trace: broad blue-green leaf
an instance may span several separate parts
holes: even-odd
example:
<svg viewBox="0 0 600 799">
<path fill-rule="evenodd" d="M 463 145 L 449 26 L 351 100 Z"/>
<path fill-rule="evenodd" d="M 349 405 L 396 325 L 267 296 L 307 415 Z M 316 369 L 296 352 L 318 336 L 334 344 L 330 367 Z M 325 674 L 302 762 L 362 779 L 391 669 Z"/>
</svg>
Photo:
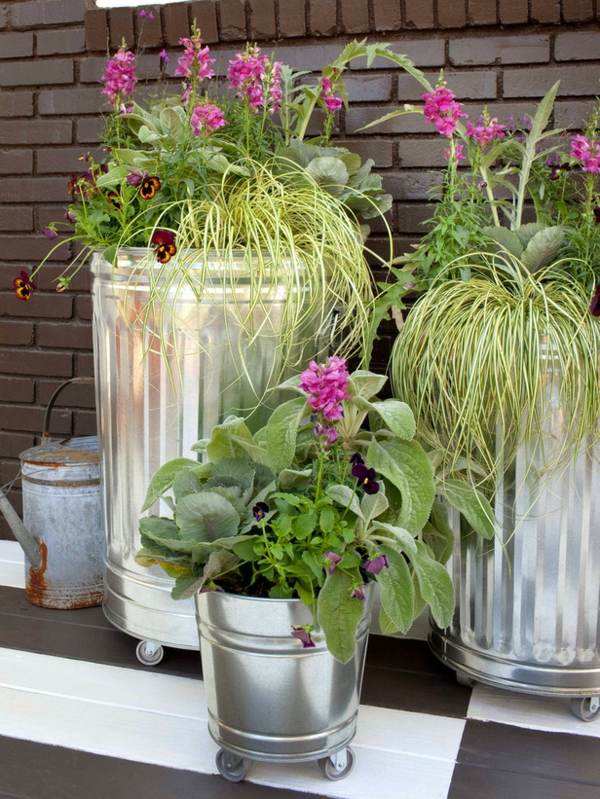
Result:
<svg viewBox="0 0 600 799">
<path fill-rule="evenodd" d="M 320 156 L 312 159 L 307 166 L 306 170 L 313 178 L 318 183 L 328 188 L 343 187 L 348 183 L 349 175 L 348 171 L 343 161 L 337 157 L 327 156 Z"/>
<path fill-rule="evenodd" d="M 273 411 L 265 428 L 265 438 L 272 467 L 276 473 L 290 467 L 293 461 L 295 453 L 298 428 L 306 410 L 306 400 L 302 397 L 297 397 L 284 403 Z"/>
<path fill-rule="evenodd" d="M 389 503 L 383 491 L 380 491 L 374 494 L 364 494 L 360 503 L 361 512 L 365 523 L 365 527 L 368 527 L 371 522 L 385 512 L 389 507 Z"/>
<path fill-rule="evenodd" d="M 139 524 L 139 529 L 143 543 L 150 540 L 172 552 L 181 553 L 190 553 L 194 544 L 194 540 L 182 537 L 178 528 L 173 520 L 162 517 L 151 516 L 140 519 Z"/>
<path fill-rule="evenodd" d="M 172 599 L 180 599 L 192 596 L 199 590 L 202 584 L 202 578 L 195 575 L 191 575 L 187 574 L 176 578 L 175 584 L 171 592 Z"/>
<path fill-rule="evenodd" d="M 417 555 L 411 555 L 411 561 L 417 576 L 421 596 L 430 606 L 432 615 L 437 625 L 442 629 L 447 627 L 451 624 L 455 603 L 454 590 L 450 576 L 444 566 L 432 558 L 427 546 L 421 542 L 417 542 Z"/>
<path fill-rule="evenodd" d="M 494 513 L 490 504 L 483 494 L 462 480 L 454 479 L 448 479 L 443 482 L 441 489 L 448 503 L 463 515 L 472 529 L 485 539 L 489 540 L 493 539 L 495 534 Z"/>
<path fill-rule="evenodd" d="M 280 472 L 279 477 L 279 484 L 282 490 L 287 491 L 291 489 L 306 488 L 310 484 L 312 476 L 312 468 L 308 468 L 303 470 L 285 469 Z"/>
<path fill-rule="evenodd" d="M 358 497 L 355 491 L 347 486 L 335 484 L 327 487 L 325 493 L 333 500 L 344 509 L 348 508 L 358 517 L 363 518 L 363 515 Z"/>
<path fill-rule="evenodd" d="M 353 397 L 361 397 L 367 400 L 379 393 L 387 381 L 387 377 L 373 373 L 367 370 L 357 370 L 350 375 L 350 392 Z"/>
<path fill-rule="evenodd" d="M 180 470 L 175 476 L 172 488 L 176 501 L 178 501 L 188 494 L 196 493 L 202 488 L 202 483 L 192 468 Z"/>
<path fill-rule="evenodd" d="M 436 559 L 445 564 L 453 552 L 455 536 L 448 522 L 447 509 L 440 501 L 435 501 L 431 513 L 431 523 L 425 526 L 423 533 L 423 539 L 432 549 L 435 555 Z"/>
<path fill-rule="evenodd" d="M 382 401 L 372 402 L 370 409 L 379 415 L 389 430 L 399 438 L 406 440 L 410 440 L 414 437 L 416 430 L 416 422 L 412 411 L 406 403 L 393 399 L 389 399 Z"/>
<path fill-rule="evenodd" d="M 235 459 L 244 456 L 244 450 L 235 439 L 242 440 L 253 443 L 252 435 L 243 418 L 230 416 L 222 423 L 212 428 L 210 441 L 206 442 L 202 441 L 191 448 L 206 450 L 209 459 L 214 463 L 226 459 Z"/>
<path fill-rule="evenodd" d="M 328 574 L 317 600 L 317 614 L 318 622 L 323 630 L 328 648 L 331 653 L 335 658 L 343 663 L 348 662 L 354 655 L 356 644 L 356 631 L 364 611 L 364 600 L 356 599 L 351 596 L 354 582 L 353 578 L 337 568 L 332 574 Z"/>
<path fill-rule="evenodd" d="M 380 550 L 387 557 L 389 566 L 381 571 L 377 576 L 377 581 L 380 587 L 381 605 L 387 617 L 395 627 L 394 632 L 406 633 L 414 621 L 414 590 L 411 573 L 407 563 L 402 554 L 392 547 L 381 545 Z M 387 620 L 380 617 L 380 625 Z"/>
<path fill-rule="evenodd" d="M 222 496 L 212 491 L 207 491 L 196 494 L 192 494 L 185 497 L 177 504 L 176 522 L 181 532 L 181 536 L 192 538 L 196 541 L 213 541 L 217 539 L 235 535 L 239 531 L 240 521 L 240 516 L 230 502 Z"/>
<path fill-rule="evenodd" d="M 531 274 L 546 266 L 556 259 L 565 237 L 564 230 L 562 226 L 549 226 L 538 232 L 531 238 L 524 251 L 521 258 L 522 262 Z"/>
<path fill-rule="evenodd" d="M 378 531 L 382 532 L 386 538 L 391 538 L 395 540 L 398 548 L 410 555 L 417 553 L 415 537 L 407 530 L 397 526 L 381 522 L 377 522 L 374 526 L 373 538 L 378 539 Z"/>
<path fill-rule="evenodd" d="M 187 458 L 177 458 L 166 463 L 153 475 L 141 510 L 145 511 L 170 488 L 176 475 L 180 470 L 199 466 L 198 462 Z"/>
<path fill-rule="evenodd" d="M 400 491 L 402 502 L 397 523 L 411 532 L 419 532 L 428 520 L 435 495 L 435 488 L 432 467 L 422 447 L 416 441 L 386 441 L 382 443 L 373 440 L 369 446 L 366 458 L 368 465 L 391 482 Z"/>
</svg>

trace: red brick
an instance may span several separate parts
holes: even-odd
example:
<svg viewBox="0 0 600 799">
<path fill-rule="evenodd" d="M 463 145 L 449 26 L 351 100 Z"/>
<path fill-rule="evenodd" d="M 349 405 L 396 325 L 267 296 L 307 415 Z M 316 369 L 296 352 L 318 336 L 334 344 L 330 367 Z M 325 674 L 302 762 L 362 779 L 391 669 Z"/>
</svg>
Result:
<svg viewBox="0 0 600 799">
<path fill-rule="evenodd" d="M 28 0 L 28 2 L 11 2 L 9 7 L 10 11 L 10 21 L 13 28 L 35 28 L 45 25 L 57 25 L 81 22 L 84 18 L 85 8 L 85 0 Z"/>
<path fill-rule="evenodd" d="M 386 31 L 397 30 L 401 28 L 402 24 L 400 5 L 400 0 L 372 0 L 373 4 L 374 27 L 376 31 Z"/>
<path fill-rule="evenodd" d="M 593 5 L 593 0 L 563 0 L 562 6 L 563 10 L 563 18 L 564 22 L 583 22 L 593 19 L 594 14 Z"/>
<path fill-rule="evenodd" d="M 102 118 L 98 117 L 82 119 L 77 120 L 76 127 L 76 141 L 83 143 L 96 143 L 100 141 L 104 127 L 104 122 Z"/>
<path fill-rule="evenodd" d="M 18 150 L 0 150 L 0 175 L 31 174 L 33 170 L 33 154 L 31 150 L 20 149 Z"/>
<path fill-rule="evenodd" d="M 0 353 L 0 371 L 21 375 L 31 375 L 68 377 L 72 376 L 72 355 L 66 352 L 32 351 L 20 349 L 12 349 L 4 348 Z M 4 417 L 1 417 L 4 422 Z"/>
<path fill-rule="evenodd" d="M 136 44 L 138 49 L 158 47 L 163 43 L 162 25 L 160 11 L 158 8 L 152 8 L 153 17 L 141 17 L 136 13 L 135 18 Z"/>
<path fill-rule="evenodd" d="M 4 457 L 17 457 L 25 450 L 35 445 L 35 439 L 34 435 L 22 433 L 8 432 L 0 431 L 0 451 Z"/>
<path fill-rule="evenodd" d="M 64 265 L 58 266 L 53 266 L 45 264 L 43 269 L 36 275 L 36 280 L 39 290 L 53 292 L 56 294 L 57 280 L 64 272 Z M 88 268 L 83 268 L 73 277 L 69 292 L 84 291 L 89 291 L 91 280 L 90 274 Z M 60 218 L 60 215 L 55 215 L 53 219 Z"/>
<path fill-rule="evenodd" d="M 72 318 L 72 297 L 65 294 L 44 294 L 37 292 L 27 303 L 17 299 L 11 289 L 11 293 L 0 294 L 0 313 L 10 317 L 47 318 Z"/>
<path fill-rule="evenodd" d="M 531 22 L 548 23 L 560 23 L 560 0 L 531 0 Z"/>
<path fill-rule="evenodd" d="M 555 41 L 555 59 L 559 61 L 582 60 L 591 60 L 600 59 L 600 31 L 591 31 L 573 32 L 566 32 L 557 34 Z"/>
<path fill-rule="evenodd" d="M 279 0 L 279 22 L 280 34 L 284 37 L 304 36 L 306 32 L 306 24 L 305 5 L 304 0 Z M 353 4 L 356 0 L 348 0 Z"/>
<path fill-rule="evenodd" d="M 89 353 L 75 353 L 75 375 L 80 376 L 94 376 L 94 363 L 93 354 Z"/>
<path fill-rule="evenodd" d="M 274 0 L 249 0 L 250 16 L 250 24 L 251 38 L 255 40 L 274 39 L 276 36 L 276 24 Z"/>
<path fill-rule="evenodd" d="M 242 40 L 246 38 L 246 21 L 244 0 L 220 0 L 220 27 L 221 39 L 227 41 Z"/>
<path fill-rule="evenodd" d="M 85 15 L 85 27 L 86 47 L 88 51 L 98 51 L 107 52 L 109 41 L 108 14 L 104 9 L 88 9 Z"/>
<path fill-rule="evenodd" d="M 467 37 L 457 39 L 450 41 L 450 63 L 463 65 L 476 64 L 491 64 L 497 62 L 505 64 L 516 64 L 543 63 L 549 61 L 549 36 L 541 34 L 518 35 L 471 38 Z"/>
<path fill-rule="evenodd" d="M 74 415 L 73 429 L 74 435 L 95 435 L 97 431 L 97 419 L 95 411 L 75 410 Z"/>
<path fill-rule="evenodd" d="M 406 18 L 407 27 L 421 29 L 434 27 L 434 7 L 433 0 L 405 0 Z"/>
<path fill-rule="evenodd" d="M 88 321 L 92 319 L 93 312 L 92 305 L 92 301 L 90 296 L 77 296 L 75 302 L 75 314 L 78 319 Z"/>
<path fill-rule="evenodd" d="M 84 27 L 79 28 L 70 28 L 59 30 L 55 30 L 39 31 L 36 36 L 37 44 L 37 55 L 51 55 L 73 53 L 80 53 L 85 51 L 85 36 Z"/>
<path fill-rule="evenodd" d="M 32 402 L 34 397 L 34 383 L 32 379 L 0 376 L 0 402 Z"/>
<path fill-rule="evenodd" d="M 12 205 L 10 206 L 0 206 L 0 231 L 6 231 L 10 232 L 19 231 L 31 231 L 33 228 L 33 209 L 30 207 Z"/>
<path fill-rule="evenodd" d="M 70 143 L 72 136 L 72 126 L 70 120 L 56 120 L 50 125 L 45 120 L 33 120 L 25 123 L 15 120 L 9 121 L 0 121 L 0 145 L 17 143 L 22 144 L 49 144 Z"/>
<path fill-rule="evenodd" d="M 432 206 L 425 204 L 409 203 L 407 204 L 398 204 L 397 209 L 398 231 L 406 233 L 417 233 L 424 234 L 427 228 L 424 223 L 431 218 L 433 211 Z"/>
<path fill-rule="evenodd" d="M 418 133 L 431 132 L 430 127 L 421 114 L 417 113 L 395 117 L 364 132 L 371 134 L 381 135 L 391 133 Z M 346 133 L 351 134 L 356 133 L 367 124 L 383 116 L 387 111 L 387 107 L 355 106 L 349 108 L 346 114 Z"/>
<path fill-rule="evenodd" d="M 8 32 L 0 34 L 0 59 L 6 59 L 29 56 L 33 56 L 33 33 L 29 32 Z"/>
<path fill-rule="evenodd" d="M 400 166 L 404 168 L 409 167 L 442 167 L 446 165 L 447 161 L 444 152 L 448 146 L 448 141 L 438 136 L 434 139 L 408 139 L 403 137 L 398 144 L 398 151 Z"/>
<path fill-rule="evenodd" d="M 196 2 L 191 2 L 190 13 L 192 21 L 195 20 L 202 34 L 202 38 L 204 42 L 209 43 L 219 42 L 219 38 L 217 22 L 216 7 L 214 0 L 199 0 Z"/>
<path fill-rule="evenodd" d="M 163 33 L 165 42 L 170 45 L 178 45 L 180 38 L 189 36 L 190 30 L 190 25 L 188 17 L 188 8 L 186 3 L 174 3 L 163 6 Z"/>
<path fill-rule="evenodd" d="M 37 342 L 41 347 L 75 349 L 92 349 L 92 332 L 91 325 L 87 325 L 71 323 L 67 325 L 63 323 L 41 323 L 37 325 Z"/>
<path fill-rule="evenodd" d="M 496 24 L 497 18 L 496 0 L 468 0 L 468 17 L 470 25 L 487 25 Z"/>
<path fill-rule="evenodd" d="M 357 33 L 365 33 L 369 32 L 369 14 L 368 3 L 363 0 L 342 0 L 341 4 L 343 28 L 346 33 L 354 34 Z"/>
<path fill-rule="evenodd" d="M 96 83 L 100 82 L 105 68 L 106 61 L 105 57 L 90 57 L 81 62 L 79 72 L 80 82 L 85 83 Z M 160 77 L 161 72 L 158 54 L 152 55 L 139 55 L 136 60 L 136 69 L 138 77 L 142 80 L 156 78 Z M 100 88 L 96 86 L 95 90 L 99 97 L 101 95 Z M 138 93 L 142 94 L 145 87 L 138 87 Z"/>
<path fill-rule="evenodd" d="M 584 65 L 571 65 L 560 67 L 533 68 L 525 70 L 521 67 L 516 69 L 504 70 L 503 91 L 505 97 L 542 97 L 555 82 L 560 80 L 559 96 L 594 95 L 598 89 L 598 77 L 595 71 Z"/>
<path fill-rule="evenodd" d="M 28 202 L 51 201 L 63 201 L 68 199 L 65 180 L 61 178 L 34 178 L 6 178 L 0 184 L 0 202 Z"/>
<path fill-rule="evenodd" d="M 44 420 L 45 409 L 26 405 L 2 405 L 0 409 L 3 427 L 7 430 L 41 432 Z M 70 434 L 72 429 L 71 422 L 71 410 L 56 410 L 52 415 L 50 422 L 50 433 Z"/>
<path fill-rule="evenodd" d="M 44 60 L 18 61 L 11 61 L 3 64 L 0 74 L 0 86 L 15 86 L 61 84 L 72 83 L 74 78 L 73 61 L 69 59 L 57 59 L 53 60 L 45 59 Z"/>
<path fill-rule="evenodd" d="M 365 160 L 370 158 L 374 160 L 376 167 L 391 167 L 393 163 L 393 151 L 394 145 L 392 141 L 373 137 L 363 139 L 339 141 L 339 144 L 360 155 Z"/>
<path fill-rule="evenodd" d="M 4 5 L 0 5 L 0 29 L 4 29 L 4 28 L 8 27 L 8 8 Z"/>
<path fill-rule="evenodd" d="M 444 74 L 448 85 L 455 93 L 459 99 L 495 98 L 497 94 L 497 77 L 495 71 L 487 70 L 446 70 Z M 398 101 L 405 102 L 420 101 L 423 93 L 423 87 L 409 75 L 401 73 L 398 77 Z M 426 75 L 433 84 L 437 78 L 437 73 L 431 73 L 427 72 Z"/>
<path fill-rule="evenodd" d="M 135 41 L 133 21 L 133 10 L 130 8 L 112 8 L 109 13 L 110 45 L 113 50 L 119 48 L 124 40 L 127 46 L 133 48 Z"/>
<path fill-rule="evenodd" d="M 86 384 L 72 383 L 61 391 L 56 401 L 56 407 L 72 407 L 95 408 L 95 403 L 94 388 L 93 384 Z M 58 380 L 37 380 L 36 398 L 36 402 L 43 406 L 47 404 L 55 390 L 60 386 L 62 381 Z"/>
<path fill-rule="evenodd" d="M 42 115 L 98 114 L 101 110 L 109 110 L 109 105 L 97 87 L 86 87 L 84 88 L 52 89 L 40 91 L 38 99 L 38 111 Z"/>
<path fill-rule="evenodd" d="M 6 321 L 0 320 L 0 344 L 13 346 L 30 345 L 33 343 L 34 332 L 33 323 L 22 321 Z"/>
<path fill-rule="evenodd" d="M 415 200 L 424 201 L 428 199 L 433 191 L 438 195 L 440 186 L 440 176 L 431 172 L 403 171 L 405 172 L 392 172 L 383 174 L 385 190 L 391 193 L 396 200 Z"/>
<path fill-rule="evenodd" d="M 500 0 L 499 8 L 500 12 L 500 21 L 502 25 L 511 24 L 526 23 L 528 20 L 528 0 Z"/>
<path fill-rule="evenodd" d="M 451 2 L 438 2 L 438 23 L 441 28 L 460 28 L 466 26 L 466 12 L 464 0 L 451 0 Z"/>
<path fill-rule="evenodd" d="M 310 24 L 312 32 L 315 36 L 334 36 L 337 30 L 337 5 L 336 0 L 311 0 L 310 7 Z"/>
<path fill-rule="evenodd" d="M 5 91 L 0 92 L 0 117 L 12 117 L 33 116 L 33 92 L 29 91 Z"/>
<path fill-rule="evenodd" d="M 415 65 L 419 67 L 436 67 L 445 65 L 445 42 L 441 39 L 421 39 L 411 38 L 391 45 L 390 50 L 408 56 Z M 388 69 L 393 65 L 389 60 L 382 58 L 376 58 L 370 68 L 375 69 L 381 68 Z M 351 69 L 363 69 L 366 62 L 362 59 L 351 63 Z"/>
<path fill-rule="evenodd" d="M 360 101 L 368 101 L 372 102 L 389 100 L 391 96 L 391 75 L 377 75 L 379 74 L 370 75 L 366 74 L 358 76 L 350 75 L 345 81 L 348 94 L 349 100 L 353 102 Z"/>
<path fill-rule="evenodd" d="M 71 147 L 67 148 L 60 148 L 37 150 L 37 170 L 38 174 L 57 173 L 75 173 L 83 171 L 84 167 L 80 158 L 84 152 L 84 148 L 80 147 Z M 95 157 L 100 157 L 100 152 L 94 152 Z"/>
<path fill-rule="evenodd" d="M 15 235 L 11 236 L 0 236 L 0 250 L 3 260 L 8 261 L 36 261 L 45 257 L 51 248 L 57 244 L 57 241 L 50 242 L 43 236 L 36 237 L 32 236 Z M 68 245 L 57 247 L 52 256 L 52 260 L 59 261 L 64 261 L 70 259 L 70 253 Z M 2 181 L 2 184 L 6 183 L 9 179 Z"/>
</svg>

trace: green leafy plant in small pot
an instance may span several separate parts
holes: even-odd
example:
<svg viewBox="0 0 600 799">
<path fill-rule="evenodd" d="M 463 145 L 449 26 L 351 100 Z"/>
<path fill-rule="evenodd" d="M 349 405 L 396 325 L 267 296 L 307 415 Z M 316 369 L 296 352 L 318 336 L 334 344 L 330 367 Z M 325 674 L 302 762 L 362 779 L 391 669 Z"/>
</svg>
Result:
<svg viewBox="0 0 600 799">
<path fill-rule="evenodd" d="M 153 478 L 145 505 L 149 508 L 160 499 L 172 510 L 172 518 L 151 515 L 140 520 L 142 546 L 137 559 L 148 566 L 158 564 L 176 579 L 174 597 L 196 596 L 211 736 L 223 747 L 216 763 L 228 779 L 243 779 L 250 759 L 281 761 L 320 759 L 328 777 L 337 778 L 348 772 L 352 757 L 346 749 L 354 734 L 369 627 L 369 607 L 374 583 L 381 594 L 380 625 L 385 632 L 406 631 L 427 603 L 439 626 L 447 625 L 455 607 L 451 580 L 443 564 L 452 548 L 452 536 L 436 496 L 436 480 L 431 458 L 413 438 L 416 424 L 409 406 L 394 399 L 376 399 L 387 378 L 363 370 L 348 374 L 344 360 L 333 356 L 324 364 L 311 363 L 307 370 L 281 386 L 299 394 L 274 410 L 266 425 L 253 435 L 242 418 L 231 417 L 213 429 L 211 437 L 194 446 L 207 457 L 204 463 L 181 459 L 165 464 Z"/>
</svg>

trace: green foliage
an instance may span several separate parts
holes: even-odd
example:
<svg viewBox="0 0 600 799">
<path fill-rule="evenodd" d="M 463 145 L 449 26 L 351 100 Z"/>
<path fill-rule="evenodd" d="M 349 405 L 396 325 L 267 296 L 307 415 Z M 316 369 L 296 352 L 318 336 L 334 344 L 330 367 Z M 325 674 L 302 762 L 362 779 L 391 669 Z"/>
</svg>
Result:
<svg viewBox="0 0 600 799">
<path fill-rule="evenodd" d="M 407 404 L 376 398 L 387 378 L 360 369 L 349 378 L 349 398 L 343 402 L 343 416 L 335 425 L 337 440 L 330 447 L 315 431 L 313 413 L 295 377 L 281 387 L 301 394 L 281 404 L 271 415 L 264 427 L 253 435 L 244 420 L 233 416 L 214 428 L 210 438 L 194 447 L 208 458 L 202 465 L 182 459 L 163 465 L 153 480 L 145 507 L 160 501 L 173 508 L 173 518 L 150 516 L 140 519 L 141 548 L 137 559 L 146 566 L 159 565 L 176 580 L 173 595 L 182 598 L 198 591 L 220 589 L 249 596 L 300 599 L 310 607 L 333 655 L 344 662 L 353 656 L 357 626 L 368 610 L 369 584 L 377 580 L 382 593 L 382 628 L 393 632 L 407 630 L 425 600 L 430 602 L 436 621 L 445 622 L 453 605 L 452 585 L 441 576 L 450 544 L 447 523 L 434 502 L 435 484 L 432 462 L 414 438 L 415 420 Z M 369 494 L 353 474 L 351 456 L 360 457 L 376 474 L 378 491 Z M 369 416 L 377 423 L 366 427 Z"/>
</svg>

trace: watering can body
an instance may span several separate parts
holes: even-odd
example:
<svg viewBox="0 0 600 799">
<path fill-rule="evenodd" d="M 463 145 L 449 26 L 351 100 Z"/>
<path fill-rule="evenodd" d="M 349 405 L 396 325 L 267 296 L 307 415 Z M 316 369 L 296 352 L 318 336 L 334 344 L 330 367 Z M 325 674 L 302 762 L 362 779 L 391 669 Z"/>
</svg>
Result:
<svg viewBox="0 0 600 799">
<path fill-rule="evenodd" d="M 96 436 L 78 437 L 61 441 L 49 440 L 47 434 L 49 415 L 58 393 L 71 382 L 85 382 L 88 378 L 76 378 L 61 385 L 52 397 L 47 410 L 41 444 L 20 454 L 23 503 L 22 521 L 0 489 L 0 508 L 26 555 L 26 597 L 31 603 L 42 607 L 60 609 L 75 609 L 102 604 L 105 561 L 105 538 L 101 492 L 98 442 Z"/>
</svg>

